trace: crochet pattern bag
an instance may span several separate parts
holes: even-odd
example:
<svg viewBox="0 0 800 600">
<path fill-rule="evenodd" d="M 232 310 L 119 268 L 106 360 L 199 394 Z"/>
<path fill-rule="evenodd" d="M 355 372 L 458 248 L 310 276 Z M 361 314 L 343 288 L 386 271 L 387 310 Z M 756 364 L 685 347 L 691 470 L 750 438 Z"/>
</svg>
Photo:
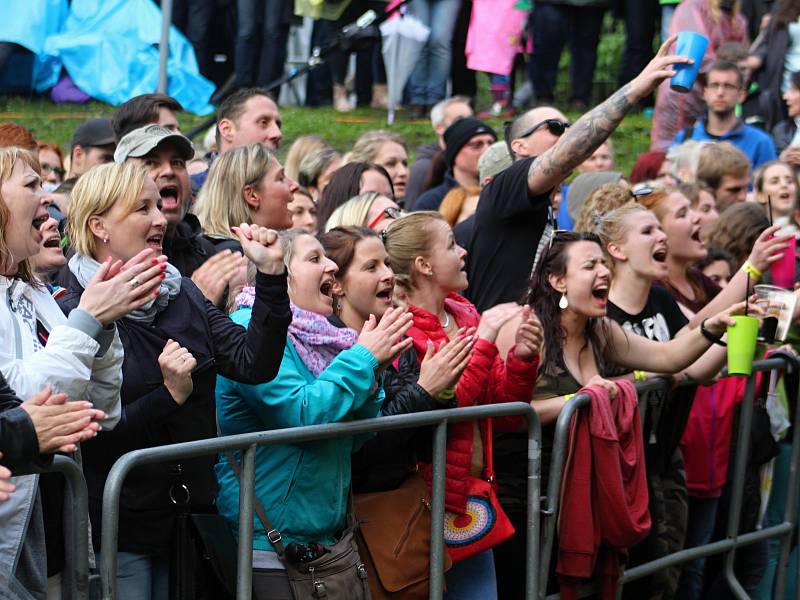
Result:
<svg viewBox="0 0 800 600">
<path fill-rule="evenodd" d="M 453 562 L 459 562 L 495 546 L 510 538 L 516 531 L 501 507 L 494 489 L 494 481 L 492 431 L 492 421 L 487 419 L 487 440 L 484 446 L 484 456 L 485 462 L 484 479 L 470 477 L 466 510 L 461 514 L 449 511 L 445 512 L 444 535 L 446 545 Z"/>
</svg>

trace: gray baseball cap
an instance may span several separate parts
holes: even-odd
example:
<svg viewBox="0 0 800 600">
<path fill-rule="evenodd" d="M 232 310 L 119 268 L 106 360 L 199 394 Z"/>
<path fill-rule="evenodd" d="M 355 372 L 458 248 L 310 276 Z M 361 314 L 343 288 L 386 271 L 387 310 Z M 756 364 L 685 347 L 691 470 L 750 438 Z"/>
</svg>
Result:
<svg viewBox="0 0 800 600">
<path fill-rule="evenodd" d="M 505 141 L 497 141 L 486 149 L 479 158 L 478 163 L 480 183 L 482 184 L 488 176 L 494 177 L 507 168 L 513 163 L 512 159 Z"/>
<path fill-rule="evenodd" d="M 194 155 L 194 149 L 190 140 L 181 134 L 174 132 L 155 124 L 150 124 L 131 131 L 120 140 L 114 154 L 115 162 L 121 163 L 130 158 L 141 158 L 149 153 L 164 141 L 170 141 L 179 151 L 185 160 L 190 160 Z"/>
</svg>

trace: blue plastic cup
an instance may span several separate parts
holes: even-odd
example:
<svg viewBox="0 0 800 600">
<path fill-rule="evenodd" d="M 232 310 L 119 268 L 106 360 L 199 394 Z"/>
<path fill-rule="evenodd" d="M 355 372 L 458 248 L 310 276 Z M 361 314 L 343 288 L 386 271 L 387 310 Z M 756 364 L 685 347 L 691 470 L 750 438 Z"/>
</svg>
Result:
<svg viewBox="0 0 800 600">
<path fill-rule="evenodd" d="M 672 65 L 676 73 L 672 78 L 670 86 L 672 90 L 681 93 L 689 93 L 693 86 L 700 69 L 705 52 L 708 45 L 708 39 L 704 36 L 696 32 L 686 31 L 678 33 L 674 54 L 691 58 L 694 62 L 690 64 L 681 63 Z"/>
</svg>

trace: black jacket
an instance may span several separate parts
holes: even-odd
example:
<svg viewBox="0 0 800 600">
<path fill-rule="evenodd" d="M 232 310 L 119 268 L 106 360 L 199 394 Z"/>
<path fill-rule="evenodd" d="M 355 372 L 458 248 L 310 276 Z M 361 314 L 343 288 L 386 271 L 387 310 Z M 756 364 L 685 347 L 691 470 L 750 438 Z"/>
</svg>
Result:
<svg viewBox="0 0 800 600">
<path fill-rule="evenodd" d="M 352 458 L 352 484 L 354 493 L 364 493 L 396 489 L 420 459 L 426 459 L 430 454 L 429 427 L 380 432 L 368 440 Z M 385 397 L 381 410 L 381 416 L 407 414 L 451 407 L 451 403 L 434 398 L 417 383 L 420 371 L 420 364 L 413 346 L 397 358 L 396 364 L 390 364 L 383 373 L 383 386 Z M 338 317 L 333 316 L 328 319 L 338 327 L 346 326 Z"/>
<path fill-rule="evenodd" d="M 117 323 L 125 353 L 121 394 L 122 418 L 114 430 L 103 432 L 83 446 L 83 461 L 90 497 L 90 514 L 95 544 L 99 544 L 102 494 L 108 472 L 119 457 L 132 450 L 215 437 L 215 384 L 217 373 L 244 383 L 263 383 L 275 378 L 282 359 L 288 325 L 291 321 L 286 275 L 270 276 L 259 273 L 256 280 L 256 298 L 248 330 L 236 324 L 204 298 L 189 278 L 183 278 L 180 292 L 151 324 L 124 319 Z M 186 499 L 185 487 L 190 494 L 189 505 L 200 510 L 212 504 L 217 490 L 213 467 L 217 457 L 211 455 L 180 462 L 152 464 L 134 469 L 124 483 L 120 506 L 120 550 L 139 553 L 162 554 L 170 547 L 178 506 L 171 501 L 170 492 L 179 504 Z M 198 362 L 193 374 L 193 392 L 182 407 L 176 404 L 164 385 L 158 358 L 168 339 L 173 339 L 189 350 Z M 58 302 L 66 313 L 77 305 L 82 289 L 73 276 L 68 293 Z"/>
<path fill-rule="evenodd" d="M 184 277 L 191 277 L 194 271 L 216 252 L 214 245 L 207 240 L 202 234 L 200 223 L 195 215 L 187 213 L 182 221 L 177 226 L 174 233 L 171 237 L 165 237 L 163 250 L 170 263 L 177 268 Z"/>
<path fill-rule="evenodd" d="M 22 402 L 8 385 L 4 377 L 0 373 L 0 452 L 2 456 L 0 464 L 12 470 L 23 467 L 48 465 L 52 460 L 52 456 L 39 455 L 38 439 L 33 423 L 26 411 L 19 406 Z"/>
<path fill-rule="evenodd" d="M 777 154 L 779 154 L 789 147 L 796 132 L 797 127 L 794 119 L 790 118 L 778 123 L 772 130 L 772 138 Z"/>
</svg>

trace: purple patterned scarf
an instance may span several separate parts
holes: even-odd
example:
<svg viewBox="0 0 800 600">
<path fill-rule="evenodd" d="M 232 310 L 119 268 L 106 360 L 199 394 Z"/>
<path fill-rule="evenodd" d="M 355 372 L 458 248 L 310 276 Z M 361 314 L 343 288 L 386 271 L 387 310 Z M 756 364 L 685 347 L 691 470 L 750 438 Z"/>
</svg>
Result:
<svg viewBox="0 0 800 600">
<path fill-rule="evenodd" d="M 288 338 L 297 352 L 301 360 L 314 377 L 318 377 L 340 352 L 353 346 L 357 342 L 358 334 L 355 330 L 346 327 L 340 328 L 330 323 L 326 317 L 300 308 L 291 303 L 292 321 L 288 330 Z M 245 287 L 236 298 L 236 306 L 241 307 L 252 307 L 255 297 L 254 287 Z"/>
</svg>

